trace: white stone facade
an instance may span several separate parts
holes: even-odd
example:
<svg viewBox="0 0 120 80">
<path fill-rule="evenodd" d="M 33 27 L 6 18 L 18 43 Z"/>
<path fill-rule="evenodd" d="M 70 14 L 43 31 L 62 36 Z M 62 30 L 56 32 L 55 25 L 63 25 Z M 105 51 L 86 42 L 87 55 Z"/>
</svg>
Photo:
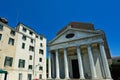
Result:
<svg viewBox="0 0 120 80">
<path fill-rule="evenodd" d="M 13 50 L 11 47 L 10 51 L 14 51 L 14 55 L 9 55 L 7 56 L 12 56 L 13 60 L 12 65 L 10 68 L 12 67 L 12 69 L 8 69 L 4 68 L 4 65 L 0 67 L 0 69 L 4 69 L 4 70 L 8 71 L 8 73 L 7 80 L 25 80 L 42 79 L 46 79 L 46 38 L 42 35 L 37 34 L 36 32 L 23 24 L 22 25 L 21 23 L 17 25 L 16 29 L 14 29 L 16 34 L 14 46 L 12 46 L 16 49 Z M 2 24 L 5 30 L 5 28 L 7 28 L 11 30 L 12 29 L 8 26 L 6 27 L 5 25 L 7 24 L 3 24 L 2 22 Z M 5 60 L 3 57 L 2 61 L 3 59 L 3 65 L 5 61 Z M 9 30 L 7 34 L 11 33 L 10 32 Z M 2 34 L 4 33 L 4 29 L 2 32 Z M 2 40 L 4 36 L 4 35 L 2 35 Z M 4 80 L 2 79 L 0 78 L 0 80 Z M 3 44 L 5 48 L 5 46 L 3 43 L 2 46 Z M 4 54 L 5 56 L 5 53 L 1 53 Z M 2 77 L 3 78 L 4 74 Z M 8 43 L 7 41 L 6 43 Z M 9 46 L 8 48 L 10 48 Z"/>
<path fill-rule="evenodd" d="M 103 80 L 112 80 L 111 75 L 109 68 L 109 66 L 106 55 L 107 55 L 104 46 L 105 41 L 103 38 L 103 32 L 99 30 L 92 30 L 82 29 L 74 27 L 71 27 L 71 25 L 68 25 L 65 29 L 60 32 L 53 40 L 48 43 L 49 50 L 48 65 L 48 79 L 80 79 Z"/>
</svg>

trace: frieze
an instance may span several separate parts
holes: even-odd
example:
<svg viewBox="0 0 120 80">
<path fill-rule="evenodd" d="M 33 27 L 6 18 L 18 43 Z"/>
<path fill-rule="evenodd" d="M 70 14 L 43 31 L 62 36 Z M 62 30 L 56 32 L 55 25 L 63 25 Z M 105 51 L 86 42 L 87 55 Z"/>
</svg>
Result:
<svg viewBox="0 0 120 80">
<path fill-rule="evenodd" d="M 86 44 L 90 44 L 98 42 L 101 42 L 103 40 L 99 37 L 90 37 L 92 38 L 87 38 L 83 40 L 78 39 L 80 40 L 69 41 L 55 44 L 51 45 L 49 46 L 51 46 L 50 49 L 51 50 L 62 48 L 66 48 L 64 47 L 68 48 L 66 47 L 78 46 Z"/>
</svg>

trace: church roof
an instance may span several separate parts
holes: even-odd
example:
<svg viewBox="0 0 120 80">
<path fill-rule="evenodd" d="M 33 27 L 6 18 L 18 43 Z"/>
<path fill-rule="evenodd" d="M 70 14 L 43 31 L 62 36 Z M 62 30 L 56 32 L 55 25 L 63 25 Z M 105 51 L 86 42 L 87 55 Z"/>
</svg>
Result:
<svg viewBox="0 0 120 80">
<path fill-rule="evenodd" d="M 71 26 L 71 28 L 83 29 L 88 30 L 94 30 L 94 25 L 90 23 L 77 22 L 72 22 L 70 23 L 65 27 L 59 31 L 58 30 L 57 35 L 64 31 L 68 26 Z"/>
<path fill-rule="evenodd" d="M 94 25 L 90 23 L 74 22 L 73 22 L 69 23 L 69 24 L 59 31 L 57 33 L 56 37 L 52 40 L 48 42 L 48 45 L 51 44 L 56 40 L 62 35 L 69 30 L 72 30 L 70 29 L 75 30 L 82 32 L 89 33 L 93 33 L 97 36 L 102 36 L 102 38 L 104 42 L 105 49 L 107 58 L 110 59 L 111 59 L 111 57 L 108 45 L 107 40 L 105 34 L 105 32 L 101 30 L 98 30 L 94 29 Z"/>
</svg>

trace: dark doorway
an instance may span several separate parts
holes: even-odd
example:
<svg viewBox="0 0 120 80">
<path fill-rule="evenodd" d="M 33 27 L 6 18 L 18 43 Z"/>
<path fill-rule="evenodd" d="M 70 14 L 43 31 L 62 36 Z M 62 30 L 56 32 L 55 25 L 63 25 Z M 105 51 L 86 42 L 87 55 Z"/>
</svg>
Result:
<svg viewBox="0 0 120 80">
<path fill-rule="evenodd" d="M 78 64 L 78 60 L 77 59 L 73 59 L 75 60 L 72 60 L 72 68 L 73 74 L 73 78 L 79 78 L 80 77 L 79 72 Z"/>
</svg>

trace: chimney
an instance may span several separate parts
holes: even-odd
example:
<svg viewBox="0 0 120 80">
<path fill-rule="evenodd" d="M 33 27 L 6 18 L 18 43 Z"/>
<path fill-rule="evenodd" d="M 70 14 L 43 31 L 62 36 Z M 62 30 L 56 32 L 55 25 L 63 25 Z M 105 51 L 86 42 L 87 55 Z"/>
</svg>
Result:
<svg viewBox="0 0 120 80">
<path fill-rule="evenodd" d="M 0 21 L 6 24 L 8 23 L 8 20 L 4 18 L 1 18 L 0 16 Z"/>
</svg>

